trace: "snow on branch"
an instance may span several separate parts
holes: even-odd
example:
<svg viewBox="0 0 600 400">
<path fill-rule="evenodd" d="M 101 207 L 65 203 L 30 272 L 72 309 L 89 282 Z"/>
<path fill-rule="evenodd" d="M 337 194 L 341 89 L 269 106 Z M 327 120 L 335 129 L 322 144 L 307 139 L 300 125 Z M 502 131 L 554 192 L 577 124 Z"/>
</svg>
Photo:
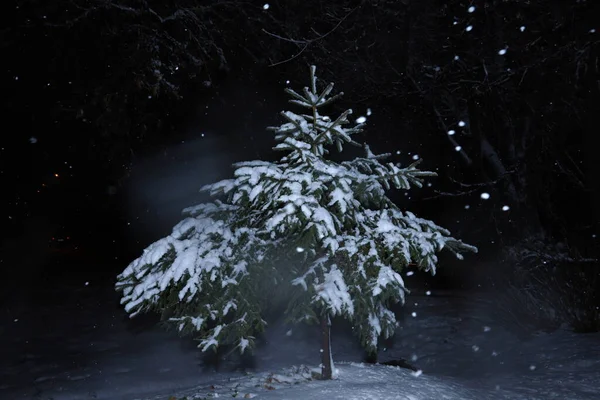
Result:
<svg viewBox="0 0 600 400">
<path fill-rule="evenodd" d="M 323 283 L 315 284 L 315 288 L 316 294 L 313 299 L 313 303 L 320 308 L 328 310 L 332 316 L 343 315 L 352 316 L 354 312 L 354 306 L 342 273 L 335 264 L 330 266 L 329 271 L 324 274 Z"/>
</svg>

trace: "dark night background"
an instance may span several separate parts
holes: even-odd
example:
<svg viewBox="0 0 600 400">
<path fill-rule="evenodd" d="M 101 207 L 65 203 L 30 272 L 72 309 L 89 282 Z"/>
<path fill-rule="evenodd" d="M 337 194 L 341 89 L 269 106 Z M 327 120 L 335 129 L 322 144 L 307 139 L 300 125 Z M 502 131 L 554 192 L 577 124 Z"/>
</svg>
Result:
<svg viewBox="0 0 600 400">
<path fill-rule="evenodd" d="M 308 66 L 315 63 L 318 76 L 346 94 L 331 113 L 352 107 L 357 117 L 372 109 L 365 135 L 375 152 L 400 152 L 396 160 L 407 165 L 415 154 L 425 159 L 421 167 L 439 172 L 429 188 L 393 195 L 400 205 L 449 228 L 455 236 L 479 247 L 481 252 L 459 263 L 443 258 L 439 275 L 427 283 L 442 289 L 521 288 L 540 280 L 548 293 L 586 310 L 584 314 L 560 316 L 581 331 L 600 331 L 599 288 L 600 163 L 597 154 L 600 101 L 600 3 L 593 1 L 475 1 L 476 11 L 469 13 L 470 1 L 284 0 L 266 2 L 248 1 L 33 0 L 3 3 L 0 31 L 0 86 L 2 90 L 2 133 L 0 137 L 0 239 L 0 307 L 13 319 L 53 297 L 69 298 L 76 287 L 111 289 L 116 277 L 147 245 L 167 234 L 179 218 L 181 209 L 203 200 L 198 191 L 201 185 L 230 176 L 232 162 L 259 158 L 273 159 L 271 134 L 264 128 L 281 123 L 278 112 L 288 108 L 283 88 L 306 86 Z M 490 194 L 488 201 L 480 198 L 482 191 Z M 112 306 L 117 311 L 116 294 Z"/>
</svg>

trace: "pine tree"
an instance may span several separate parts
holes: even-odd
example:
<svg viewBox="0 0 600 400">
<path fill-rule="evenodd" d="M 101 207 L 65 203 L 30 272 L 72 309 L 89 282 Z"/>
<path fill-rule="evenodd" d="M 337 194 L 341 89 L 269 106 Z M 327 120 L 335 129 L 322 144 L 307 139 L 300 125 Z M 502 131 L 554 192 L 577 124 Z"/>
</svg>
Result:
<svg viewBox="0 0 600 400">
<path fill-rule="evenodd" d="M 411 263 L 434 275 L 437 261 L 436 253 L 445 248 L 462 258 L 462 252 L 478 250 L 450 236 L 448 231 L 407 211 L 401 211 L 385 194 L 390 187 L 407 190 L 412 186 L 421 187 L 424 178 L 436 173 L 416 169 L 419 161 L 405 167 L 385 161 L 391 154 L 374 155 L 367 144 L 360 144 L 352 138 L 364 129 L 362 123 L 348 128 L 350 109 L 333 119 L 318 112 L 343 94 L 331 96 L 333 83 L 319 92 L 313 65 L 310 69 L 310 85 L 300 93 L 286 88 L 292 104 L 302 107 L 307 113 L 281 112 L 286 123 L 273 129 L 277 143 L 273 150 L 285 152 L 278 162 L 253 161 L 234 164 L 234 178 L 202 187 L 214 197 L 214 201 L 184 210 L 185 219 L 175 226 L 171 234 L 151 245 L 118 276 L 117 289 L 123 293 L 122 302 L 132 317 L 141 312 L 157 311 L 180 332 L 197 336 L 203 352 L 226 344 L 236 346 L 242 352 L 254 348 L 254 334 L 265 330 L 265 314 L 283 301 L 290 322 L 320 322 L 322 330 L 322 378 L 331 379 L 333 369 L 329 334 L 332 317 L 343 317 L 350 321 L 362 344 L 369 351 L 376 351 L 378 338 L 392 336 L 398 324 L 390 306 L 404 300 L 406 289 L 400 273 Z M 335 162 L 327 158 L 329 147 L 335 146 L 340 153 L 346 144 L 362 147 L 365 156 L 348 161 Z"/>
</svg>

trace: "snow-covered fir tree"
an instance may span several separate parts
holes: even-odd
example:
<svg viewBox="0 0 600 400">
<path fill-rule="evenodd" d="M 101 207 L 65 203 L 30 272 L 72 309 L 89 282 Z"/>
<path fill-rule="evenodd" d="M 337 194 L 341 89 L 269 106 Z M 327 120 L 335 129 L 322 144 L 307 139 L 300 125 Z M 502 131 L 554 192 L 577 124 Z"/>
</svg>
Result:
<svg viewBox="0 0 600 400">
<path fill-rule="evenodd" d="M 265 313 L 284 302 L 290 321 L 320 321 L 323 329 L 322 377 L 332 378 L 332 364 L 329 331 L 331 317 L 343 317 L 350 321 L 362 344 L 369 351 L 376 351 L 378 338 L 392 336 L 398 324 L 390 306 L 404 300 L 406 290 L 401 273 L 410 263 L 434 274 L 437 261 L 436 253 L 445 248 L 462 258 L 462 253 L 477 249 L 452 237 L 447 230 L 398 207 L 385 194 L 391 187 L 404 190 L 422 186 L 422 178 L 436 174 L 417 169 L 418 161 L 405 167 L 385 161 L 391 154 L 374 155 L 367 144 L 358 144 L 354 138 L 363 128 L 362 123 L 349 127 L 349 109 L 334 119 L 321 114 L 321 110 L 342 94 L 331 96 L 333 83 L 319 91 L 314 65 L 310 70 L 310 85 L 300 93 L 287 88 L 291 103 L 303 109 L 305 113 L 281 112 L 286 123 L 273 129 L 277 144 L 274 149 L 285 153 L 278 162 L 252 161 L 234 164 L 234 178 L 202 187 L 214 197 L 215 201 L 183 210 L 185 217 L 168 236 L 151 245 L 118 276 L 117 289 L 122 292 L 122 304 L 132 317 L 141 312 L 157 311 L 181 333 L 197 336 L 202 351 L 233 344 L 243 352 L 254 347 L 254 335 L 266 328 Z M 363 147 L 364 156 L 343 162 L 335 162 L 327 158 L 329 147 L 335 146 L 340 153 L 346 144 Z"/>
</svg>

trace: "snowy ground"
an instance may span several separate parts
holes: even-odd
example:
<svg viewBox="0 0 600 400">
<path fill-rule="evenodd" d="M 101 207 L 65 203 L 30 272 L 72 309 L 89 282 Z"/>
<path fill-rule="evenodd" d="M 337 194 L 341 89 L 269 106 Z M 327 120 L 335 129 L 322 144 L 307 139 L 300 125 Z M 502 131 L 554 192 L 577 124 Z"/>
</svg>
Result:
<svg viewBox="0 0 600 400">
<path fill-rule="evenodd" d="M 333 335 L 333 349 L 339 376 L 332 382 L 311 380 L 309 368 L 318 365 L 318 338 L 311 329 L 295 329 L 287 336 L 289 327 L 274 325 L 268 335 L 268 343 L 258 351 L 256 371 L 250 374 L 234 372 L 234 363 L 225 364 L 220 373 L 206 371 L 193 344 L 156 328 L 129 322 L 116 303 L 116 296 L 109 288 L 99 289 L 81 282 L 74 288 L 39 294 L 34 307 L 20 309 L 5 307 L 0 314 L 0 399 L 26 399 L 63 400 L 108 399 L 115 400 L 189 398 L 245 396 L 268 399 L 453 399 L 600 399 L 600 334 L 578 335 L 563 329 L 550 333 L 541 333 L 526 339 L 520 338 L 492 319 L 494 299 L 484 295 L 454 293 L 437 296 L 413 295 L 408 298 L 407 314 L 393 348 L 380 354 L 380 361 L 405 357 L 424 371 L 420 376 L 405 369 L 360 364 L 362 352 L 339 324 Z"/>
</svg>

